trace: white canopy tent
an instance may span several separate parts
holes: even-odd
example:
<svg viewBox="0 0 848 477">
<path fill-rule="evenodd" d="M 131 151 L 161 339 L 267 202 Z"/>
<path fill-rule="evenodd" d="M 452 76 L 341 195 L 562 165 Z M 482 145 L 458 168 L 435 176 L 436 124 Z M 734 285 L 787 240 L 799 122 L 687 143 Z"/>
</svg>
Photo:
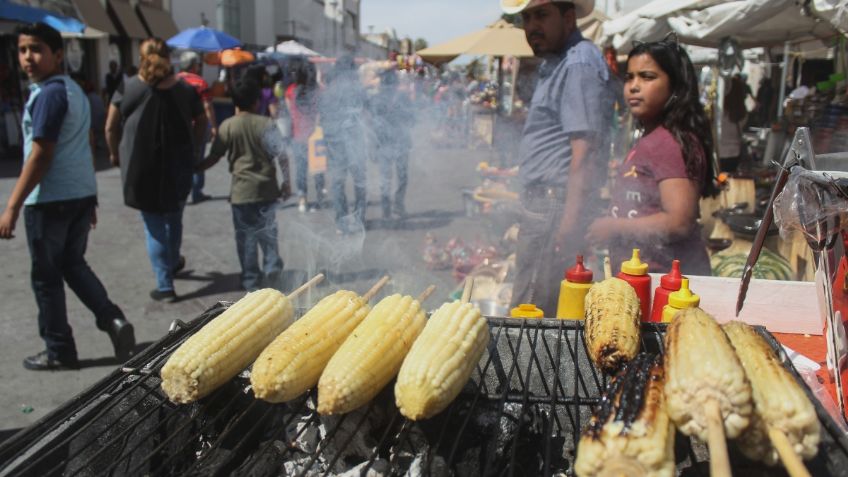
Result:
<svg viewBox="0 0 848 477">
<path fill-rule="evenodd" d="M 274 46 L 270 46 L 264 50 L 267 53 L 277 53 L 295 56 L 322 56 L 321 54 L 294 40 L 288 40 L 280 43 Z"/>
</svg>

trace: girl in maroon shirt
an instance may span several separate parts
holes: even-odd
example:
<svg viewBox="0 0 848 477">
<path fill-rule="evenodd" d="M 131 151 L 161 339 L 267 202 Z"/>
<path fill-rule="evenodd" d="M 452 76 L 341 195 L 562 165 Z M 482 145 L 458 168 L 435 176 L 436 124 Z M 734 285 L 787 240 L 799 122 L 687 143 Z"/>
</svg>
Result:
<svg viewBox="0 0 848 477">
<path fill-rule="evenodd" d="M 590 225 L 586 239 L 592 243 L 602 242 L 609 246 L 612 263 L 616 264 L 629 258 L 633 248 L 640 248 L 642 260 L 649 263 L 651 272 L 663 272 L 670 269 L 672 260 L 679 259 L 684 273 L 692 275 L 710 275 L 710 264 L 698 223 L 700 197 L 715 195 L 714 172 L 710 156 L 714 150 L 710 125 L 699 99 L 697 79 L 694 68 L 685 51 L 673 40 L 637 44 L 629 54 L 624 89 L 624 97 L 634 117 L 644 130 L 643 137 L 638 141 L 618 168 L 609 216 L 597 219 Z"/>
</svg>

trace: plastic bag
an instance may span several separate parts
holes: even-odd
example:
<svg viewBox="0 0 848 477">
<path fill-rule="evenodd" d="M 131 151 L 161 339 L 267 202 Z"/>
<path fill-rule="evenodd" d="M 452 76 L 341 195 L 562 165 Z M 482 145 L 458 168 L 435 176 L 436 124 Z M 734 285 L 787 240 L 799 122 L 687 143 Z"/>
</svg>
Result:
<svg viewBox="0 0 848 477">
<path fill-rule="evenodd" d="M 779 227 L 781 237 L 785 240 L 790 240 L 792 231 L 797 230 L 801 231 L 807 241 L 814 250 L 821 251 L 832 246 L 843 227 L 848 227 L 848 173 L 841 172 L 811 171 L 796 166 L 791 172 L 783 191 L 776 198 L 774 204 L 774 214 L 775 222 Z"/>
</svg>

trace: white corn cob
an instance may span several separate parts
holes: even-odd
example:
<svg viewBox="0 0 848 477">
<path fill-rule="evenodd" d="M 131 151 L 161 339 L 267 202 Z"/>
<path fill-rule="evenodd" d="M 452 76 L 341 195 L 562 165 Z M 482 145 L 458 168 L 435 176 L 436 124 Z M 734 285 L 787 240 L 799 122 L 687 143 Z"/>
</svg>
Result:
<svg viewBox="0 0 848 477">
<path fill-rule="evenodd" d="M 171 356 L 161 370 L 162 388 L 174 403 L 189 403 L 205 396 L 235 376 L 251 364 L 269 342 L 290 325 L 293 319 L 293 306 L 285 295 L 275 289 L 263 289 L 248 294 L 211 321 L 182 344 Z"/>
<path fill-rule="evenodd" d="M 719 406 L 726 437 L 730 439 L 737 438 L 748 425 L 753 409 L 750 384 L 735 352 L 727 337 L 713 317 L 699 308 L 691 308 L 679 311 L 668 328 L 665 340 L 665 395 L 668 413 L 681 432 L 690 436 L 696 436 L 704 442 L 708 441 L 708 418 L 706 410 L 709 403 L 716 402 Z"/>
<path fill-rule="evenodd" d="M 324 298 L 265 348 L 254 363 L 251 374 L 251 383 L 256 397 L 269 402 L 284 402 L 295 398 L 317 384 L 322 372 L 332 356 L 354 329 L 370 311 L 370 307 L 364 299 L 352 291 L 339 291 Z"/>
<path fill-rule="evenodd" d="M 431 317 L 404 360 L 399 372 L 395 388 L 396 403 L 403 415 L 412 420 L 426 419 L 437 414 L 446 408 L 461 391 L 480 359 L 489 341 L 488 324 L 474 305 L 457 301 L 443 304 Z"/>
<path fill-rule="evenodd" d="M 395 294 L 380 301 L 354 330 L 330 360 L 320 378 L 318 386 L 318 412 L 327 415 L 345 413 L 357 409 L 369 401 L 396 376 L 405 356 L 426 324 L 426 318 L 419 302 L 411 297 Z"/>
<path fill-rule="evenodd" d="M 620 476 L 625 477 L 671 477 L 675 475 L 674 443 L 674 427 L 666 413 L 663 392 L 663 368 L 658 356 L 642 353 L 628 363 L 608 385 L 605 395 L 582 434 L 577 450 L 577 456 L 574 469 L 578 477 Z"/>
<path fill-rule="evenodd" d="M 772 349 L 754 329 L 745 323 L 733 321 L 723 325 L 723 329 L 733 345 L 751 383 L 754 406 L 754 413 L 751 425 L 736 441 L 739 448 L 749 458 L 773 465 L 778 462 L 778 454 L 767 434 L 769 428 L 775 429 L 785 434 L 797 454 L 806 459 L 810 459 L 816 455 L 820 438 L 820 426 L 814 406 L 792 375 L 785 369 Z"/>
<path fill-rule="evenodd" d="M 585 297 L 585 340 L 590 357 L 597 367 L 608 373 L 614 373 L 625 363 L 634 358 L 638 352 L 640 343 L 640 302 L 632 286 L 619 278 L 609 278 L 593 285 Z"/>
</svg>

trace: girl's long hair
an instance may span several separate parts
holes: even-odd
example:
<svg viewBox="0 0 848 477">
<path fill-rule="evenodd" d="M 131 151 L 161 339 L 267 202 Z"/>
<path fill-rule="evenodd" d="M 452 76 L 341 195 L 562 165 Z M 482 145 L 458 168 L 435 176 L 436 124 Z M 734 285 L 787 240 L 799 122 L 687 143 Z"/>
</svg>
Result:
<svg viewBox="0 0 848 477">
<path fill-rule="evenodd" d="M 628 56 L 628 61 L 635 56 L 645 54 L 649 55 L 669 77 L 671 94 L 663 112 L 660 124 L 670 131 L 682 149 L 684 161 L 688 175 L 692 178 L 699 178 L 698 149 L 693 140 L 698 142 L 702 150 L 705 163 L 705 178 L 700 191 L 702 197 L 711 197 L 719 193 L 714 181 L 715 172 L 711 158 L 714 153 L 712 128 L 699 98 L 699 87 L 694 67 L 686 52 L 674 38 L 656 42 L 636 43 Z"/>
<path fill-rule="evenodd" d="M 157 83 L 161 81 L 171 74 L 172 70 L 170 59 L 170 50 L 164 41 L 159 38 L 154 37 L 143 41 L 140 46 L 140 54 L 141 58 L 139 71 L 139 75 L 146 83 L 153 84 Z"/>
</svg>

